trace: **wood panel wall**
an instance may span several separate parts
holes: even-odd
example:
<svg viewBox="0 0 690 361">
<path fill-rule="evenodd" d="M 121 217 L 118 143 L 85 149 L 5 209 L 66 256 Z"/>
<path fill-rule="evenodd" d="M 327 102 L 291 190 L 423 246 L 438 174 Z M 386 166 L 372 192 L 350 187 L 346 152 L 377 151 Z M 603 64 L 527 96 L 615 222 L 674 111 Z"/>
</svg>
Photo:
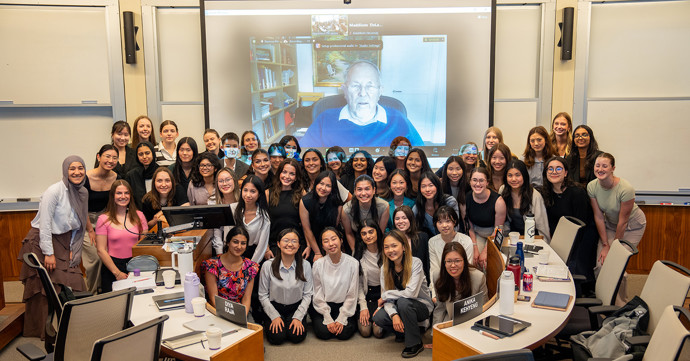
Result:
<svg viewBox="0 0 690 361">
<path fill-rule="evenodd" d="M 27 234 L 31 227 L 30 223 L 37 213 L 36 211 L 17 211 L 15 212 L 0 212 L 0 267 L 5 281 L 14 281 L 18 280 L 21 264 L 17 257 L 22 245 L 22 241 Z"/>
<path fill-rule="evenodd" d="M 690 268 L 690 206 L 642 205 L 640 207 L 645 214 L 647 222 L 645 233 L 639 245 L 639 254 L 631 258 L 627 270 L 630 273 L 648 274 L 655 260 L 669 260 Z"/>
</svg>

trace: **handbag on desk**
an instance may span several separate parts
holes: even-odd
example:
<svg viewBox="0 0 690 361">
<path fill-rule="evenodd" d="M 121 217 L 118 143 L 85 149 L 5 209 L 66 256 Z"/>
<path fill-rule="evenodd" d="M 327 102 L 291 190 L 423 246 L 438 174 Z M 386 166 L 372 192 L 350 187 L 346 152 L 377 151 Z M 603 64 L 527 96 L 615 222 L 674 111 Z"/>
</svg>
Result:
<svg viewBox="0 0 690 361">
<path fill-rule="evenodd" d="M 134 257 L 127 262 L 126 268 L 128 272 L 132 272 L 136 269 L 146 272 L 157 271 L 159 268 L 159 263 L 157 259 L 153 256 L 149 255 L 141 255 Z"/>
</svg>

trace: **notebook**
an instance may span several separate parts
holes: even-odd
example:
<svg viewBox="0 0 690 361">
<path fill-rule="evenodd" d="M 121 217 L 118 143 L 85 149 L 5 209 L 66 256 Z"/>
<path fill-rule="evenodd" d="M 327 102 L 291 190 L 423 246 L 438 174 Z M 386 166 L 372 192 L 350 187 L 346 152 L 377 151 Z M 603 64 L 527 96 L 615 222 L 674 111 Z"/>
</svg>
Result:
<svg viewBox="0 0 690 361">
<path fill-rule="evenodd" d="M 567 266 L 557 265 L 537 265 L 536 276 L 542 281 L 569 280 L 569 272 Z"/>
<path fill-rule="evenodd" d="M 539 291 L 532 304 L 532 307 L 550 309 L 562 311 L 566 310 L 573 297 L 571 295 L 544 291 Z"/>
<path fill-rule="evenodd" d="M 175 293 L 167 294 L 163 295 L 153 296 L 152 299 L 157 307 L 160 311 L 164 311 L 178 309 L 185 307 L 184 296 L 184 292 L 179 292 Z"/>
</svg>

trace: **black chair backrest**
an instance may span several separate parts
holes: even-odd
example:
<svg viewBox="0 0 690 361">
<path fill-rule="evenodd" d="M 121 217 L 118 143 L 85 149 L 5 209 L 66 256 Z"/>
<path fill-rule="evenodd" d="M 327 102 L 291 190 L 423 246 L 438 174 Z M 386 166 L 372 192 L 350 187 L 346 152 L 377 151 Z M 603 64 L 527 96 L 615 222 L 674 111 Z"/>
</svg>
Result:
<svg viewBox="0 0 690 361">
<path fill-rule="evenodd" d="M 472 356 L 462 358 L 455 361 L 535 361 L 531 350 L 527 349 L 521 349 L 519 350 L 514 350 L 491 353 Z"/>
<path fill-rule="evenodd" d="M 162 315 L 150 321 L 124 330 L 107 337 L 97 340 L 93 346 L 93 351 L 91 357 L 91 361 L 127 360 L 128 361 L 158 361 L 163 327 L 164 322 L 170 317 L 167 315 Z"/>
<path fill-rule="evenodd" d="M 335 108 L 341 108 L 348 104 L 345 99 L 345 97 L 341 94 L 328 96 L 318 100 L 313 106 L 312 113 L 312 121 L 316 120 L 319 114 L 328 109 Z M 381 96 L 379 100 L 379 104 L 386 107 L 395 109 L 401 112 L 407 118 L 407 113 L 405 105 L 398 99 L 386 96 Z"/>
<path fill-rule="evenodd" d="M 110 292 L 86 298 L 74 300 L 65 303 L 62 316 L 59 325 L 56 342 L 54 360 L 59 361 L 88 360 L 95 341 L 123 330 L 131 326 L 130 318 L 135 286 L 126 289 Z"/>
<path fill-rule="evenodd" d="M 53 327 L 53 318 L 60 320 L 63 310 L 63 306 L 59 298 L 56 290 L 51 280 L 47 270 L 41 263 L 37 255 L 31 252 L 23 254 L 23 259 L 26 265 L 36 271 L 43 286 L 48 302 L 48 315 L 46 319 L 45 330 L 46 335 L 45 346 L 47 352 L 49 353 L 53 352 L 54 348 L 53 342 L 55 341 L 56 331 Z"/>
</svg>

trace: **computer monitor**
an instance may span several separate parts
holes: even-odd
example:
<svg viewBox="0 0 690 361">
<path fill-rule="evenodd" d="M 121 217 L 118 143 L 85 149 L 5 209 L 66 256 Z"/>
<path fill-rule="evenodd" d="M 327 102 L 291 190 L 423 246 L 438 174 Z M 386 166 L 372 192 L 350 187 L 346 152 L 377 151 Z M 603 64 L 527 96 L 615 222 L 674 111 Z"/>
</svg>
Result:
<svg viewBox="0 0 690 361">
<path fill-rule="evenodd" d="M 234 220 L 230 205 L 208 205 L 186 206 L 163 207 L 162 210 L 170 226 L 163 231 L 169 233 L 192 229 L 211 229 L 234 225 Z"/>
</svg>

